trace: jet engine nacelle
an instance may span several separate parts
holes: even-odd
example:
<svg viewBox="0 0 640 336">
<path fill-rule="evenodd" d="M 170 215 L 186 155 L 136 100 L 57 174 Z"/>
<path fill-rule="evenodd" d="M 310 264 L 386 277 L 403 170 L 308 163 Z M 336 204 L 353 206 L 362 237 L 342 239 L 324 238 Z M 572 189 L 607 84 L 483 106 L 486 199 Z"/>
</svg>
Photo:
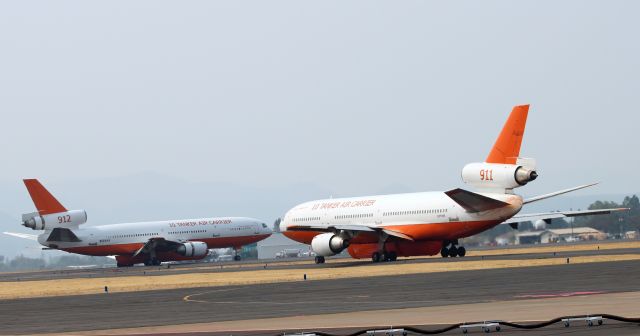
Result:
<svg viewBox="0 0 640 336">
<path fill-rule="evenodd" d="M 187 257 L 201 257 L 205 256 L 208 252 L 208 247 L 206 243 L 202 242 L 196 242 L 189 242 L 181 244 L 177 249 L 176 252 L 181 255 Z"/>
<path fill-rule="evenodd" d="M 332 256 L 337 254 L 341 252 L 349 246 L 349 241 L 333 233 L 325 233 L 316 236 L 312 239 L 311 246 L 313 251 L 319 256 Z"/>
<path fill-rule="evenodd" d="M 480 189 L 511 189 L 526 185 L 529 182 L 535 180 L 538 176 L 537 172 L 533 169 L 523 167 L 518 165 L 504 164 L 478 163 L 466 164 L 462 171 L 462 178 L 465 183 Z"/>
<path fill-rule="evenodd" d="M 34 230 L 39 230 L 52 229 L 57 227 L 66 228 L 71 228 L 76 227 L 87 222 L 87 213 L 83 210 L 72 210 L 70 211 L 57 213 L 53 214 L 41 215 L 38 213 L 27 214 L 23 215 L 23 226 L 28 227 Z"/>
</svg>

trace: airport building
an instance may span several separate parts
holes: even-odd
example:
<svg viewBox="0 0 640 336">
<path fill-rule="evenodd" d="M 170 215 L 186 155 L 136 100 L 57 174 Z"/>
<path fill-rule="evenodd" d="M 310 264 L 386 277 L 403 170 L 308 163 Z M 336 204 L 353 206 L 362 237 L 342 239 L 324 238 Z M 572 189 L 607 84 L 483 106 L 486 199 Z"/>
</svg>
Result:
<svg viewBox="0 0 640 336">
<path fill-rule="evenodd" d="M 575 228 L 551 229 L 536 231 L 531 231 L 521 232 L 516 235 L 515 240 L 515 245 L 528 244 L 540 244 L 562 242 L 597 240 L 603 240 L 607 239 L 607 234 L 601 231 L 588 227 L 577 227 Z"/>
<path fill-rule="evenodd" d="M 310 250 L 310 246 L 308 245 L 299 243 L 288 238 L 281 233 L 274 233 L 268 238 L 257 243 L 258 259 L 274 259 L 280 253 L 284 251 L 286 252 L 299 251 L 299 254 L 302 255 Z"/>
<path fill-rule="evenodd" d="M 534 244 L 540 244 L 541 242 L 541 238 L 542 234 L 546 231 L 524 231 L 526 232 L 521 232 L 516 235 L 515 238 L 515 242 L 513 242 L 517 245 Z"/>
<path fill-rule="evenodd" d="M 607 234 L 601 231 L 592 228 L 586 227 L 578 227 L 576 228 L 554 229 L 547 230 L 541 235 L 541 240 L 543 243 L 548 242 L 557 242 L 577 240 L 583 241 L 590 240 L 603 240 L 607 239 Z"/>
</svg>

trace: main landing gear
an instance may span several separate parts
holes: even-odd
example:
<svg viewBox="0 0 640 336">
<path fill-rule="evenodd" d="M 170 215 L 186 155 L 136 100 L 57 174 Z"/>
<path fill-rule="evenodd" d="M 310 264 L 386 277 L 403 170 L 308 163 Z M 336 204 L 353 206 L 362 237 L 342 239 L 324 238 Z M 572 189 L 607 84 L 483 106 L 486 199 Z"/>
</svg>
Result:
<svg viewBox="0 0 640 336">
<path fill-rule="evenodd" d="M 372 262 L 377 263 L 383 261 L 397 261 L 397 253 L 394 251 L 386 251 L 385 246 L 386 241 L 389 236 L 385 233 L 383 231 L 379 237 L 378 246 L 378 251 L 373 253 L 371 257 Z"/>
<path fill-rule="evenodd" d="M 443 246 L 441 250 L 441 255 L 443 258 L 452 257 L 450 258 L 459 257 L 464 257 L 466 254 L 466 249 L 462 246 L 458 246 L 458 244 L 457 240 L 455 241 L 447 241 L 443 242 Z"/>
<path fill-rule="evenodd" d="M 325 257 L 323 256 L 316 256 L 315 259 L 315 263 L 318 264 L 324 264 L 325 262 Z"/>
<path fill-rule="evenodd" d="M 396 261 L 397 259 L 397 253 L 393 251 L 389 252 L 381 252 L 383 253 L 375 252 L 373 253 L 371 258 L 374 263 L 380 262 L 383 261 Z"/>
<path fill-rule="evenodd" d="M 240 254 L 242 249 L 242 247 L 238 247 L 240 248 L 234 248 L 235 253 L 234 254 L 234 261 L 241 261 L 241 259 L 242 259 Z"/>
<path fill-rule="evenodd" d="M 154 258 L 149 258 L 145 260 L 144 263 L 145 266 L 160 266 L 161 264 L 161 263 L 158 259 Z"/>
</svg>

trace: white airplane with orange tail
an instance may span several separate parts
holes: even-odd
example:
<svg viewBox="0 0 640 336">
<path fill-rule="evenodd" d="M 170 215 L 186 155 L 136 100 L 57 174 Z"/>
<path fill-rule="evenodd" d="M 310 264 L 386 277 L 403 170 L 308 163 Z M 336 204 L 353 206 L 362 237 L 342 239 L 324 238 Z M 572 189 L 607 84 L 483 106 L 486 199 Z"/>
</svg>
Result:
<svg viewBox="0 0 640 336">
<path fill-rule="evenodd" d="M 296 241 L 309 244 L 316 254 L 316 263 L 324 263 L 326 257 L 338 254 L 346 249 L 353 258 L 371 258 L 373 262 L 384 261 L 394 261 L 399 257 L 434 255 L 439 253 L 444 257 L 464 257 L 466 253 L 464 246 L 458 246 L 459 239 L 471 236 L 502 224 L 508 224 L 515 228 L 519 222 L 544 220 L 559 218 L 603 214 L 627 210 L 623 208 L 598 210 L 553 212 L 532 214 L 518 214 L 524 205 L 595 185 L 589 184 L 527 199 L 515 194 L 513 190 L 535 180 L 538 176 L 534 159 L 519 158 L 521 144 L 525 128 L 529 104 L 514 107 L 485 162 L 467 164 L 462 171 L 462 180 L 477 191 L 473 192 L 459 188 L 443 192 L 428 192 L 317 200 L 295 206 L 281 219 L 279 225 L 284 235 Z"/>
<path fill-rule="evenodd" d="M 87 213 L 83 210 L 67 210 L 37 179 L 27 179 L 23 181 L 38 211 L 22 215 L 23 225 L 34 230 L 44 230 L 39 236 L 21 233 L 3 232 L 8 235 L 35 240 L 45 247 L 89 256 L 115 256 L 118 267 L 129 266 L 139 263 L 147 265 L 158 265 L 164 261 L 196 260 L 203 259 L 208 253 L 208 249 L 233 247 L 237 251 L 243 246 L 257 242 L 270 236 L 273 232 L 265 223 L 257 219 L 238 217 L 206 218 L 104 225 L 81 228 L 87 221 Z M 237 253 L 234 259 L 241 260 Z"/>
</svg>

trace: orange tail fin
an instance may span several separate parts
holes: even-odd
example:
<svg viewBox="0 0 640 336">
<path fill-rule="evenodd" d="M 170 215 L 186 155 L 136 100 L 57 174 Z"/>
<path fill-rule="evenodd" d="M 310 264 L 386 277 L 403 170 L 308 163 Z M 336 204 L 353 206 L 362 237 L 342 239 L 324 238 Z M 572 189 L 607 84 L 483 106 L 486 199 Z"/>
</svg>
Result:
<svg viewBox="0 0 640 336">
<path fill-rule="evenodd" d="M 514 107 L 511 113 L 486 160 L 487 163 L 515 164 L 519 155 L 521 144 L 525 129 L 529 106 L 530 105 L 520 105 Z"/>
<path fill-rule="evenodd" d="M 51 214 L 56 213 L 65 212 L 68 210 L 36 179 L 24 179 L 25 185 L 33 201 L 36 208 L 41 215 Z"/>
</svg>

